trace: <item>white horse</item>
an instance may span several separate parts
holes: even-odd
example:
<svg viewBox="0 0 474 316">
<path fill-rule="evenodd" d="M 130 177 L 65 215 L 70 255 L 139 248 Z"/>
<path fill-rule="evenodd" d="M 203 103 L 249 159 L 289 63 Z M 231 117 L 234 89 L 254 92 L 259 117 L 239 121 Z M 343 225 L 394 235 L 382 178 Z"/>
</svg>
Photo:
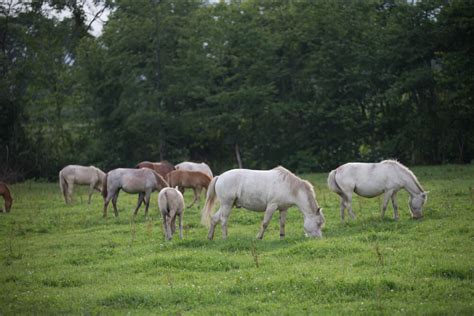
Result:
<svg viewBox="0 0 474 316">
<path fill-rule="evenodd" d="M 304 229 L 307 235 L 314 237 L 322 237 L 321 229 L 325 221 L 323 213 L 316 200 L 312 185 L 308 182 L 299 178 L 283 167 L 279 166 L 271 170 L 260 171 L 256 170 L 240 169 L 229 170 L 221 175 L 213 178 L 208 189 L 206 203 L 202 211 L 201 223 L 210 226 L 208 238 L 213 240 L 215 225 L 221 221 L 223 238 L 227 238 L 227 221 L 233 206 L 246 208 L 255 211 L 265 211 L 264 218 L 257 238 L 262 239 L 265 231 L 276 209 L 280 210 L 280 240 L 285 236 L 285 221 L 288 207 L 296 205 L 304 216 Z M 211 218 L 212 208 L 216 198 L 220 201 L 220 208 Z"/>
<path fill-rule="evenodd" d="M 104 204 L 103 217 L 107 217 L 107 210 L 109 202 L 112 200 L 115 216 L 118 216 L 118 212 L 116 204 L 120 190 L 121 189 L 130 194 L 138 193 L 139 194 L 137 206 L 134 211 L 134 215 L 136 215 L 142 203 L 145 202 L 145 215 L 147 215 L 149 206 L 150 197 L 152 192 L 157 190 L 159 191 L 168 186 L 168 183 L 158 173 L 151 169 L 147 168 L 137 169 L 119 168 L 108 172 L 105 179 L 103 188 Z"/>
<path fill-rule="evenodd" d="M 204 162 L 200 163 L 191 162 L 185 161 L 175 165 L 175 169 L 177 170 L 196 171 L 202 172 L 210 176 L 211 180 L 213 178 L 213 174 L 209 166 L 205 163 Z"/>
<path fill-rule="evenodd" d="M 89 185 L 89 189 L 88 202 L 90 205 L 92 193 L 94 189 L 100 192 L 102 189 L 105 177 L 105 173 L 101 170 L 93 166 L 68 165 L 62 169 L 59 173 L 59 181 L 60 189 L 66 203 L 71 202 L 73 192 L 74 184 L 83 185 Z"/>
<path fill-rule="evenodd" d="M 162 215 L 164 228 L 165 232 L 165 238 L 171 241 L 172 235 L 175 231 L 175 221 L 177 215 L 179 218 L 179 231 L 180 239 L 184 238 L 183 237 L 182 232 L 182 219 L 184 212 L 184 200 L 183 196 L 179 190 L 172 188 L 165 188 L 160 191 L 158 198 L 158 205 Z"/>
<path fill-rule="evenodd" d="M 347 163 L 330 172 L 328 178 L 328 185 L 331 190 L 341 196 L 340 209 L 341 221 L 344 221 L 344 211 L 346 207 L 353 220 L 355 216 L 351 205 L 353 192 L 364 197 L 374 197 L 384 193 L 384 200 L 381 216 L 383 219 L 388 203 L 391 198 L 394 212 L 394 218 L 396 221 L 399 217 L 396 199 L 396 193 L 403 188 L 410 194 L 409 205 L 413 219 L 423 218 L 422 206 L 426 203 L 428 192 L 425 192 L 415 175 L 406 167 L 400 163 L 394 160 L 386 160 L 379 163 Z"/>
</svg>

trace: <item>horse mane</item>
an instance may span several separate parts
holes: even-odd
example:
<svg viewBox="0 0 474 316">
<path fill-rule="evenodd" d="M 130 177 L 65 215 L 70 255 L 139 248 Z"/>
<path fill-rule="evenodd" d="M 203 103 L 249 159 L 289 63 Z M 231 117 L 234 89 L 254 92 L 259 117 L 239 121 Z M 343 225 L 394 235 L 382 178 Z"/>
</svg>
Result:
<svg viewBox="0 0 474 316">
<path fill-rule="evenodd" d="M 152 171 L 156 179 L 157 183 L 161 185 L 163 189 L 165 187 L 169 187 L 169 186 L 165 179 L 162 176 L 155 171 L 151 169 L 148 169 Z"/>
<path fill-rule="evenodd" d="M 413 179 L 418 188 L 422 191 L 420 192 L 425 192 L 425 191 L 419 182 L 417 178 L 413 172 L 407 167 L 401 163 L 396 160 L 392 159 L 387 159 L 389 160 L 384 160 L 379 163 L 388 164 L 393 164 L 399 167 L 411 176 Z"/>
<path fill-rule="evenodd" d="M 282 181 L 287 181 L 290 185 L 291 191 L 296 195 L 297 191 L 301 189 L 305 190 L 308 195 L 310 205 L 312 210 L 317 210 L 319 207 L 316 202 L 316 196 L 312 184 L 308 181 L 300 178 L 290 171 L 282 166 L 278 166 L 272 169 L 279 172 L 281 177 L 282 177 Z"/>
</svg>

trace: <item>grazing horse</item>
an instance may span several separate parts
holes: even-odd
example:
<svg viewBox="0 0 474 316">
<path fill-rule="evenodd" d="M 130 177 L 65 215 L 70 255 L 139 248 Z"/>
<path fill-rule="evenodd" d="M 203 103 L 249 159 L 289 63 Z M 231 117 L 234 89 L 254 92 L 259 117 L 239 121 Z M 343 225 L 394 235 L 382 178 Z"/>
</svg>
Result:
<svg viewBox="0 0 474 316">
<path fill-rule="evenodd" d="M 280 240 L 285 236 L 285 221 L 288 207 L 296 205 L 304 216 L 304 229 L 307 236 L 316 237 L 322 237 L 321 229 L 324 225 L 325 221 L 323 213 L 316 200 L 312 185 L 307 181 L 301 179 L 283 167 L 279 166 L 271 170 L 259 170 L 237 169 L 230 170 L 214 178 L 208 188 L 206 203 L 202 211 L 201 222 L 209 227 L 208 239 L 213 239 L 216 224 L 221 221 L 223 238 L 227 238 L 227 222 L 233 206 L 246 208 L 255 211 L 265 211 L 264 218 L 257 238 L 261 240 L 274 212 L 278 209 L 280 213 Z M 211 218 L 212 208 L 216 198 L 220 201 L 220 208 Z"/>
<path fill-rule="evenodd" d="M 194 199 L 192 203 L 188 207 L 188 208 L 192 206 L 197 200 L 200 204 L 200 197 L 202 188 L 208 189 L 209 184 L 212 179 L 207 174 L 197 171 L 175 170 L 167 175 L 167 181 L 172 188 L 177 186 L 181 188 L 192 188 L 194 193 Z"/>
<path fill-rule="evenodd" d="M 118 212 L 116 204 L 120 190 L 121 189 L 128 193 L 137 193 L 139 194 L 137 206 L 134 211 L 134 215 L 136 215 L 142 203 L 145 202 L 145 215 L 148 214 L 149 203 L 151 194 L 153 191 L 160 190 L 168 186 L 167 182 L 156 172 L 148 168 L 140 169 L 117 168 L 107 173 L 102 192 L 104 197 L 104 206 L 103 217 L 107 217 L 107 210 L 110 200 L 112 200 L 115 216 L 118 216 Z"/>
<path fill-rule="evenodd" d="M 143 168 L 148 168 L 153 170 L 163 177 L 165 179 L 167 174 L 174 170 L 175 170 L 175 168 L 172 164 L 165 160 L 164 160 L 160 162 L 153 162 L 145 161 L 141 162 L 136 165 L 136 168 L 140 169 Z"/>
<path fill-rule="evenodd" d="M 0 195 L 3 196 L 4 200 L 4 210 L 2 207 L 2 212 L 10 212 L 13 200 L 10 191 L 8 187 L 5 183 L 1 182 L 0 183 Z"/>
<path fill-rule="evenodd" d="M 88 203 L 90 204 L 93 191 L 96 190 L 100 192 L 102 189 L 105 177 L 105 173 L 101 170 L 93 166 L 68 165 L 62 169 L 59 173 L 59 183 L 60 189 L 65 201 L 65 203 L 72 202 L 72 196 L 73 192 L 74 184 L 83 185 L 89 185 Z"/>
<path fill-rule="evenodd" d="M 185 161 L 175 165 L 175 169 L 178 170 L 197 171 L 198 171 L 202 172 L 210 176 L 212 180 L 213 174 L 210 168 L 207 164 L 203 162 L 199 163 Z"/>
<path fill-rule="evenodd" d="M 384 199 L 381 215 L 383 219 L 388 203 L 391 198 L 394 214 L 395 221 L 399 218 L 396 196 L 397 192 L 403 188 L 410 194 L 409 203 L 412 218 L 417 219 L 423 217 L 422 207 L 426 203 L 428 192 L 425 192 L 415 175 L 406 167 L 400 163 L 394 160 L 385 160 L 379 163 L 347 163 L 330 172 L 328 178 L 328 183 L 329 189 L 336 193 L 341 197 L 340 208 L 341 221 L 344 222 L 344 211 L 346 207 L 353 220 L 355 216 L 351 205 L 353 192 L 364 197 L 373 197 L 378 196 L 384 193 Z"/>
<path fill-rule="evenodd" d="M 179 218 L 179 231 L 180 239 L 184 238 L 183 237 L 182 232 L 182 219 L 184 212 L 184 199 L 182 193 L 176 189 L 172 188 L 165 188 L 160 191 L 158 198 L 158 205 L 162 215 L 164 228 L 165 232 L 165 237 L 170 241 L 175 231 L 175 221 L 177 215 Z"/>
</svg>

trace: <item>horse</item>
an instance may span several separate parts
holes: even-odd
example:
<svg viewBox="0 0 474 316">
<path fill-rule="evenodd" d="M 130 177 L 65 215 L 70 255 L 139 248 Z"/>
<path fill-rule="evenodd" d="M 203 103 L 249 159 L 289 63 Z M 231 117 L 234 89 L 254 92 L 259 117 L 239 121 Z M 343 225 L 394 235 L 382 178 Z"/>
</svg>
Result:
<svg viewBox="0 0 474 316">
<path fill-rule="evenodd" d="M 68 165 L 62 169 L 59 173 L 59 183 L 60 189 L 65 201 L 65 203 L 72 202 L 72 196 L 73 192 L 74 184 L 83 185 L 89 185 L 88 202 L 90 204 L 92 195 L 94 190 L 101 191 L 102 189 L 105 177 L 105 173 L 101 169 L 92 166 Z"/>
<path fill-rule="evenodd" d="M 115 216 L 118 216 L 118 211 L 116 205 L 120 189 L 128 193 L 139 193 L 138 202 L 133 214 L 136 215 L 142 203 L 145 202 L 145 215 L 148 214 L 149 203 L 151 194 L 153 191 L 160 190 L 168 186 L 167 182 L 156 172 L 147 168 L 139 169 L 119 168 L 108 172 L 106 175 L 102 191 L 104 199 L 104 203 L 103 218 L 107 217 L 107 210 L 109 202 L 112 200 Z"/>
<path fill-rule="evenodd" d="M 204 173 L 208 175 L 211 179 L 213 178 L 213 174 L 210 168 L 207 164 L 203 162 L 199 163 L 185 161 L 175 165 L 175 169 L 178 170 L 197 171 L 203 172 Z"/>
<path fill-rule="evenodd" d="M 202 188 L 208 189 L 209 184 L 212 179 L 207 174 L 197 171 L 175 170 L 168 174 L 166 179 L 171 187 L 188 188 L 192 188 L 194 193 L 194 199 L 191 204 L 186 207 L 191 208 L 197 200 L 199 205 L 200 201 L 200 197 Z"/>
<path fill-rule="evenodd" d="M 174 188 L 164 188 L 159 192 L 158 199 L 158 205 L 162 215 L 164 228 L 165 232 L 165 238 L 171 241 L 172 235 L 175 231 L 175 221 L 177 215 L 179 218 L 179 231 L 180 239 L 183 239 L 182 230 L 182 219 L 184 212 L 184 199 L 182 193 L 178 190 Z"/>
<path fill-rule="evenodd" d="M 0 195 L 3 197 L 4 201 L 4 208 L 2 208 L 2 212 L 10 212 L 13 201 L 10 191 L 8 187 L 5 183 L 1 182 L 0 183 Z"/>
<path fill-rule="evenodd" d="M 391 198 L 394 214 L 394 220 L 398 220 L 399 216 L 396 195 L 400 189 L 404 189 L 410 194 L 409 204 L 411 215 L 413 219 L 419 219 L 423 217 L 422 209 L 427 200 L 428 192 L 425 192 L 415 175 L 408 168 L 397 161 L 393 160 L 385 160 L 379 163 L 347 163 L 330 172 L 327 180 L 329 189 L 336 193 L 341 197 L 340 208 L 341 221 L 344 222 L 344 211 L 346 207 L 351 217 L 355 220 L 355 215 L 352 209 L 352 193 L 354 192 L 359 196 L 371 198 L 384 194 L 384 199 L 381 215 L 383 219 L 388 203 Z"/>
<path fill-rule="evenodd" d="M 158 162 L 153 162 L 145 161 L 141 162 L 136 165 L 136 168 L 140 169 L 143 168 L 148 168 L 153 170 L 163 177 L 165 179 L 167 174 L 174 170 L 176 170 L 175 169 L 174 165 L 165 160 Z"/>
<path fill-rule="evenodd" d="M 304 230 L 307 236 L 314 237 L 322 237 L 322 228 L 325 222 L 323 213 L 317 202 L 312 185 L 307 181 L 301 179 L 282 166 L 269 170 L 232 169 L 212 179 L 208 189 L 206 203 L 202 211 L 201 223 L 209 227 L 208 239 L 212 240 L 216 224 L 220 221 L 222 226 L 222 233 L 224 240 L 227 236 L 227 222 L 233 206 L 242 207 L 254 211 L 265 212 L 263 220 L 257 238 L 262 239 L 265 231 L 276 209 L 280 210 L 280 240 L 285 237 L 285 221 L 288 208 L 296 205 L 304 216 Z M 216 197 L 220 203 L 220 209 L 211 217 L 212 210 Z"/>
</svg>

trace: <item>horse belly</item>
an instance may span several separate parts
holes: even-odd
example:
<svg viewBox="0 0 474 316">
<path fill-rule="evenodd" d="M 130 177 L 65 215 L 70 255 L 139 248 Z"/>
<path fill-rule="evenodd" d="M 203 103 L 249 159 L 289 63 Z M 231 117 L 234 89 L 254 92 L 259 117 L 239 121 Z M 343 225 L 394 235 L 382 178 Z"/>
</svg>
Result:
<svg viewBox="0 0 474 316">
<path fill-rule="evenodd" d="M 360 196 L 366 197 L 369 198 L 375 197 L 383 193 L 385 191 L 378 186 L 365 185 L 367 186 L 357 186 L 354 188 L 354 192 Z"/>
<path fill-rule="evenodd" d="M 251 211 L 260 212 L 261 212 L 265 211 L 266 207 L 266 204 L 262 203 L 259 203 L 255 201 L 246 201 L 236 200 L 235 202 L 235 206 L 239 208 L 242 207 Z"/>
<path fill-rule="evenodd" d="M 83 168 L 82 169 L 76 170 L 75 169 L 74 176 L 74 182 L 75 184 L 84 185 L 88 185 L 97 181 L 97 176 L 96 172 L 89 169 Z"/>
</svg>

